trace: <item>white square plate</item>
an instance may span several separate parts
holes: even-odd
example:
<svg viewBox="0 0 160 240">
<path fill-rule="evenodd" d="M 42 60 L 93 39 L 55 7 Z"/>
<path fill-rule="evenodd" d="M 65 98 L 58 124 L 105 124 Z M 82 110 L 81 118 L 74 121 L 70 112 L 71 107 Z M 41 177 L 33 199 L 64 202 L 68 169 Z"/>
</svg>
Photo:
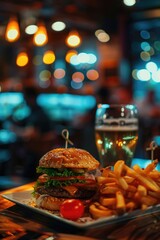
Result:
<svg viewBox="0 0 160 240">
<path fill-rule="evenodd" d="M 157 205 L 149 208 L 145 210 L 136 210 L 129 213 L 126 213 L 120 216 L 114 216 L 101 218 L 97 220 L 94 220 L 90 218 L 83 218 L 78 221 L 77 222 L 65 219 L 58 215 L 42 209 L 37 208 L 34 204 L 34 199 L 32 195 L 33 189 L 34 188 L 28 188 L 27 190 L 2 194 L 2 197 L 11 201 L 21 206 L 26 208 L 31 211 L 34 211 L 46 216 L 52 220 L 56 220 L 60 222 L 66 226 L 66 225 L 71 226 L 76 229 L 86 230 L 92 229 L 96 229 L 106 227 L 113 224 L 126 220 L 131 220 L 131 219 L 150 214 L 157 212 L 160 212 L 160 204 Z"/>
</svg>

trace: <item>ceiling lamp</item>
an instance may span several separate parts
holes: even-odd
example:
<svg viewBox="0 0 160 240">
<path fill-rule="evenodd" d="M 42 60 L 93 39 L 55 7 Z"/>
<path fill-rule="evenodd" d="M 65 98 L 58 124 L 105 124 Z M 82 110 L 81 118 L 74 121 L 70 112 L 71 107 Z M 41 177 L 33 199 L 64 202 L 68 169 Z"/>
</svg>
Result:
<svg viewBox="0 0 160 240">
<path fill-rule="evenodd" d="M 38 29 L 38 27 L 34 24 L 30 24 L 32 25 L 28 25 L 25 29 L 26 34 L 31 35 L 36 33 Z"/>
<path fill-rule="evenodd" d="M 33 40 L 34 44 L 37 46 L 44 46 L 48 41 L 48 36 L 46 28 L 44 24 L 42 23 L 40 23 L 38 27 L 38 29 L 34 35 Z"/>
<path fill-rule="evenodd" d="M 51 26 L 51 28 L 55 31 L 61 31 L 65 29 L 66 25 L 64 22 L 60 21 L 58 21 L 54 22 Z"/>
<path fill-rule="evenodd" d="M 123 0 L 123 3 L 127 6 L 132 6 L 136 4 L 136 0 Z"/>
<path fill-rule="evenodd" d="M 20 36 L 20 30 L 18 22 L 16 17 L 11 17 L 9 20 L 8 24 L 7 25 L 5 35 L 5 39 L 9 42 L 14 42 L 18 40 Z"/>
<path fill-rule="evenodd" d="M 81 43 L 81 39 L 77 31 L 71 31 L 68 36 L 66 40 L 66 44 L 70 47 L 78 47 Z"/>
<path fill-rule="evenodd" d="M 16 61 L 17 66 L 22 67 L 26 66 L 27 65 L 29 60 L 28 57 L 27 53 L 24 51 L 20 52 L 17 56 Z"/>
<path fill-rule="evenodd" d="M 50 50 L 49 50 L 45 52 L 43 58 L 43 62 L 46 64 L 52 64 L 55 60 L 56 58 L 54 52 Z"/>
</svg>

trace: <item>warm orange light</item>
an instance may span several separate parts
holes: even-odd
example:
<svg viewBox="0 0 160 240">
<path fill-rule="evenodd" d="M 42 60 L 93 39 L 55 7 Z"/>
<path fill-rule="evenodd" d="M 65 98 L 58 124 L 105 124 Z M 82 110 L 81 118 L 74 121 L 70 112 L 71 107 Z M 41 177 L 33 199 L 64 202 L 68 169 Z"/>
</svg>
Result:
<svg viewBox="0 0 160 240">
<path fill-rule="evenodd" d="M 99 74 L 97 70 L 93 69 L 89 69 L 91 70 L 88 70 L 86 74 L 88 79 L 94 81 L 98 79 L 99 78 Z"/>
<path fill-rule="evenodd" d="M 72 79 L 73 81 L 78 83 L 83 81 L 84 79 L 84 74 L 80 72 L 75 72 L 74 74 L 73 72 Z"/>
<path fill-rule="evenodd" d="M 12 19 L 11 17 L 6 28 L 5 37 L 5 39 L 9 42 L 13 42 L 18 40 L 20 36 L 20 31 L 18 22 L 16 17 L 12 17 Z"/>
<path fill-rule="evenodd" d="M 70 63 L 70 61 L 71 57 L 78 54 L 76 50 L 69 50 L 66 55 L 65 58 L 66 62 Z"/>
<path fill-rule="evenodd" d="M 22 67 L 23 67 L 27 65 L 29 60 L 26 52 L 20 52 L 17 56 L 16 62 L 17 66 Z"/>
<path fill-rule="evenodd" d="M 57 69 L 54 71 L 54 76 L 56 79 L 60 79 L 64 78 L 65 74 L 65 70 L 61 68 Z"/>
<path fill-rule="evenodd" d="M 71 31 L 68 36 L 66 40 L 66 44 L 70 47 L 78 47 L 81 43 L 81 39 L 77 31 Z"/>
<path fill-rule="evenodd" d="M 48 41 L 48 36 L 46 28 L 44 25 L 45 24 L 40 23 L 42 24 L 39 24 L 38 29 L 34 35 L 33 40 L 34 44 L 37 46 L 44 46 Z"/>
<path fill-rule="evenodd" d="M 45 52 L 43 58 L 43 62 L 46 64 L 52 64 L 55 60 L 55 55 L 53 51 L 49 50 Z"/>
</svg>

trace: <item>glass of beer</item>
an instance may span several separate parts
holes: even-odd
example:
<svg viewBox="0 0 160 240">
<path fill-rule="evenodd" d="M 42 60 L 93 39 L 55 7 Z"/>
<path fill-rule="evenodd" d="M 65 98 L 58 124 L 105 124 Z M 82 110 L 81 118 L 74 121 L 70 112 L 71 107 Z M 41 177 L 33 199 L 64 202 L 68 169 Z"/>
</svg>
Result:
<svg viewBox="0 0 160 240">
<path fill-rule="evenodd" d="M 117 160 L 124 160 L 127 165 L 131 166 L 132 159 L 134 155 L 135 148 L 138 140 L 138 114 L 137 109 L 135 105 L 118 105 L 98 104 L 96 112 L 95 123 L 95 132 L 96 144 L 99 155 L 101 166 L 102 167 L 110 166 L 114 166 Z"/>
</svg>

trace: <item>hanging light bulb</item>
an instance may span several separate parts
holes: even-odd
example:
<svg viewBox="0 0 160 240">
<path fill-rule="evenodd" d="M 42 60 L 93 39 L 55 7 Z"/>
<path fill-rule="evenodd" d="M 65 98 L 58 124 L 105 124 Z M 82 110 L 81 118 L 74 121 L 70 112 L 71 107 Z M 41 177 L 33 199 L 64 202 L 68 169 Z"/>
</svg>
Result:
<svg viewBox="0 0 160 240">
<path fill-rule="evenodd" d="M 26 51 L 22 51 L 17 55 L 16 62 L 17 66 L 22 67 L 26 66 L 28 63 L 29 59 L 27 54 Z"/>
<path fill-rule="evenodd" d="M 71 31 L 68 36 L 66 40 L 66 44 L 70 47 L 78 47 L 81 43 L 81 39 L 77 31 Z"/>
<path fill-rule="evenodd" d="M 9 20 L 8 24 L 7 25 L 5 35 L 5 39 L 9 42 L 13 42 L 18 40 L 20 36 L 20 30 L 18 22 L 16 17 L 11 17 Z"/>
<path fill-rule="evenodd" d="M 54 52 L 50 50 L 48 50 L 44 53 L 43 58 L 43 62 L 46 64 L 52 64 L 55 60 L 56 58 Z"/>
<path fill-rule="evenodd" d="M 42 23 L 40 23 L 38 27 L 38 29 L 34 35 L 33 40 L 34 44 L 37 46 L 44 46 L 48 41 L 48 37 L 46 28 L 44 24 Z"/>
</svg>

